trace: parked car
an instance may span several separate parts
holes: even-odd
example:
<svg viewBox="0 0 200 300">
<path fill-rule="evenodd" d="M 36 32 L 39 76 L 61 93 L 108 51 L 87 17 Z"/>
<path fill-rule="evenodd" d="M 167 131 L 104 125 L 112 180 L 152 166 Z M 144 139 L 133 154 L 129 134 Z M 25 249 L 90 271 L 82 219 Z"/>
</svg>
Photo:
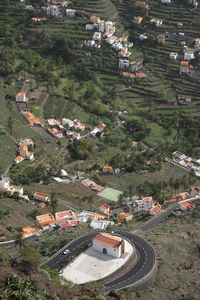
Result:
<svg viewBox="0 0 200 300">
<path fill-rule="evenodd" d="M 65 255 L 68 253 L 69 253 L 69 249 L 67 249 L 62 253 Z"/>
</svg>

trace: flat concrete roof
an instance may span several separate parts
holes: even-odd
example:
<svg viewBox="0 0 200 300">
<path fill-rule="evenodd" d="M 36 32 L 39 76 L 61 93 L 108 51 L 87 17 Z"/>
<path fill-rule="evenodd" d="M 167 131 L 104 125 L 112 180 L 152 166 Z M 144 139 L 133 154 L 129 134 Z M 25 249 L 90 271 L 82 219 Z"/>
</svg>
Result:
<svg viewBox="0 0 200 300">
<path fill-rule="evenodd" d="M 80 254 L 74 261 L 65 268 L 61 274 L 67 280 L 77 284 L 80 284 L 92 281 L 95 281 L 105 277 L 111 274 L 121 267 L 127 261 L 134 250 L 132 246 L 128 241 L 124 240 L 125 242 L 125 251 L 124 255 L 120 258 L 116 258 L 103 253 L 97 251 L 92 248 L 92 246 L 85 251 L 85 252 Z"/>
</svg>

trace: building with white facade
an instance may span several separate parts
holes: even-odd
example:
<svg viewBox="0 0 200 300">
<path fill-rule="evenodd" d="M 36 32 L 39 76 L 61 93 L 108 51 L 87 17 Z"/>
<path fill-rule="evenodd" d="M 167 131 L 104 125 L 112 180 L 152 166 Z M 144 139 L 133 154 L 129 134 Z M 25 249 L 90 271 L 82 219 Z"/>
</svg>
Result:
<svg viewBox="0 0 200 300">
<path fill-rule="evenodd" d="M 10 187 L 10 177 L 2 177 L 2 179 L 0 181 L 0 191 L 5 192 L 3 191 L 7 191 Z"/>
<path fill-rule="evenodd" d="M 145 212 L 150 211 L 148 210 L 152 208 L 153 201 L 152 197 L 145 197 L 140 200 L 135 200 L 135 211 L 141 212 L 143 211 Z"/>
<path fill-rule="evenodd" d="M 94 237 L 93 242 L 93 249 L 100 252 L 105 254 L 108 255 L 119 258 L 124 254 L 125 250 L 125 246 L 124 239 L 121 238 L 108 233 L 102 232 L 101 232 Z"/>
<path fill-rule="evenodd" d="M 27 96 L 26 98 L 26 93 L 24 92 L 19 92 L 18 94 L 17 92 L 16 98 L 16 102 L 27 102 L 28 100 Z"/>
<path fill-rule="evenodd" d="M 47 9 L 47 15 L 53 16 L 54 17 L 58 17 L 60 15 L 60 11 L 58 6 L 54 5 L 50 5 Z"/>
<path fill-rule="evenodd" d="M 190 61 L 190 60 L 195 58 L 195 54 L 193 49 L 186 48 L 184 52 L 184 60 L 186 61 Z"/>
<path fill-rule="evenodd" d="M 95 32 L 93 36 L 93 40 L 96 41 L 101 41 L 101 32 Z"/>
<path fill-rule="evenodd" d="M 66 9 L 66 15 L 69 17 L 75 17 L 76 10 L 72 9 Z"/>
</svg>

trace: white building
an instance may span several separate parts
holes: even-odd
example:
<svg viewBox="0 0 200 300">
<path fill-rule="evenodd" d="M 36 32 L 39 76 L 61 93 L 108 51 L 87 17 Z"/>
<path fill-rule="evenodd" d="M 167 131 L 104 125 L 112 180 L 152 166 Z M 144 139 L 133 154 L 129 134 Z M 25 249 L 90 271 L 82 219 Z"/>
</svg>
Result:
<svg viewBox="0 0 200 300">
<path fill-rule="evenodd" d="M 11 195 L 15 193 L 20 194 L 18 195 L 23 195 L 23 187 L 11 185 L 10 182 L 10 177 L 2 177 L 2 179 L 0 181 L 0 191 L 3 192 L 7 192 L 11 194 Z"/>
<path fill-rule="evenodd" d="M 97 251 L 105 254 L 108 255 L 119 258 L 124 254 L 125 250 L 125 244 L 123 239 L 119 237 L 109 234 L 110 233 L 101 232 L 94 237 L 93 242 L 93 249 Z"/>
<path fill-rule="evenodd" d="M 93 36 L 93 40 L 96 41 L 101 41 L 101 32 L 95 32 Z"/>
<path fill-rule="evenodd" d="M 24 92 L 19 92 L 18 94 L 17 92 L 16 98 L 16 102 L 27 102 L 28 100 L 27 96 L 26 98 L 26 93 Z"/>
<path fill-rule="evenodd" d="M 101 33 L 105 32 L 105 22 L 106 21 L 102 20 L 97 24 L 97 27 L 98 31 L 102 32 Z"/>
<path fill-rule="evenodd" d="M 105 31 L 107 32 L 112 31 L 114 34 L 115 30 L 116 32 L 115 23 L 111 21 L 106 21 L 105 24 Z"/>
<path fill-rule="evenodd" d="M 50 5 L 47 9 L 47 15 L 53 16 L 54 17 L 58 17 L 60 14 L 59 7 L 55 5 Z"/>
<path fill-rule="evenodd" d="M 83 44 L 85 47 L 92 48 L 96 47 L 96 44 L 94 40 L 88 40 L 84 41 L 84 44 Z"/>
<path fill-rule="evenodd" d="M 94 29 L 94 25 L 92 24 L 86 24 L 86 28 L 85 26 L 86 30 L 93 30 Z"/>
<path fill-rule="evenodd" d="M 163 22 L 162 20 L 156 19 L 152 19 L 151 18 L 150 23 L 156 26 L 157 27 L 161 26 Z"/>
<path fill-rule="evenodd" d="M 124 59 L 119 59 L 119 68 L 122 69 L 126 67 L 129 67 L 130 62 L 128 61 L 130 60 Z"/>
<path fill-rule="evenodd" d="M 2 179 L 0 181 L 0 191 L 7 191 L 10 187 L 10 177 L 2 177 Z"/>
<path fill-rule="evenodd" d="M 142 211 L 146 212 L 150 210 L 149 209 L 153 208 L 152 207 L 153 201 L 152 197 L 145 197 L 140 200 L 135 200 L 135 211 L 141 212 Z"/>
<path fill-rule="evenodd" d="M 170 52 L 169 57 L 170 59 L 175 60 L 178 58 L 178 53 L 174 52 Z"/>
<path fill-rule="evenodd" d="M 142 33 L 139 37 L 140 40 L 142 41 L 148 39 L 148 38 L 145 33 L 143 35 Z"/>
<path fill-rule="evenodd" d="M 186 48 L 184 52 L 184 60 L 189 61 L 190 61 L 190 60 L 195 58 L 194 50 L 192 49 Z"/>
<path fill-rule="evenodd" d="M 118 51 L 122 49 L 123 47 L 122 43 L 120 42 L 116 42 L 112 44 L 112 48 L 113 48 Z"/>
<path fill-rule="evenodd" d="M 173 159 L 173 160 L 177 161 L 181 161 L 186 159 L 186 155 L 178 151 L 176 151 L 172 153 Z"/>
<path fill-rule="evenodd" d="M 66 9 L 66 15 L 69 17 L 75 17 L 76 10 L 72 9 Z"/>
<path fill-rule="evenodd" d="M 66 125 L 70 128 L 74 126 L 74 122 L 71 120 L 67 118 L 62 118 L 61 122 L 63 126 L 67 126 Z"/>
<path fill-rule="evenodd" d="M 101 229 L 103 230 L 107 228 L 107 226 L 114 226 L 114 222 L 112 221 L 98 220 L 100 221 L 94 220 L 92 220 L 91 224 L 90 222 L 90 227 L 94 228 L 95 229 Z"/>
<path fill-rule="evenodd" d="M 166 4 L 171 4 L 171 0 L 160 0 L 161 3 Z"/>
</svg>

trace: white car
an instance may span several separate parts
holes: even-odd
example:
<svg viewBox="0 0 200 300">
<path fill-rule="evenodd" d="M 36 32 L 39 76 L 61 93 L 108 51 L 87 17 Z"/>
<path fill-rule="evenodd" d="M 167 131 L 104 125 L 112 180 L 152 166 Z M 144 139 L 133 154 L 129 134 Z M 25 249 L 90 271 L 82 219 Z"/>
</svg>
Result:
<svg viewBox="0 0 200 300">
<path fill-rule="evenodd" d="M 69 251 L 68 249 L 67 249 L 62 253 L 65 255 L 70 252 Z"/>
</svg>

